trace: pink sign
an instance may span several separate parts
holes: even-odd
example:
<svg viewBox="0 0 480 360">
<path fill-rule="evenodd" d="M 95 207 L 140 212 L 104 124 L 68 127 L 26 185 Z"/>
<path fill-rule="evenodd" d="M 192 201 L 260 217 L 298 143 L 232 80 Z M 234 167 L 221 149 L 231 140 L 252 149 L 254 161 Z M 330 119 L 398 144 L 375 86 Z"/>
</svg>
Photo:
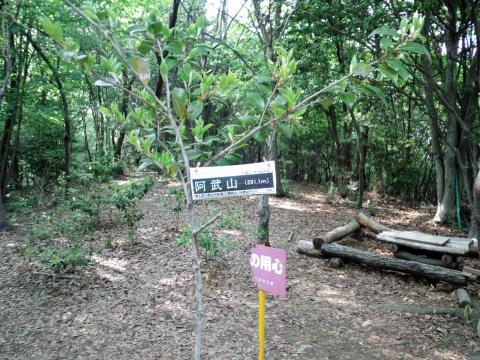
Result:
<svg viewBox="0 0 480 360">
<path fill-rule="evenodd" d="M 282 249 L 268 247 L 260 245 L 258 245 L 251 249 L 251 255 L 250 262 L 252 275 L 258 288 L 263 290 L 271 294 L 286 297 L 286 252 Z"/>
</svg>

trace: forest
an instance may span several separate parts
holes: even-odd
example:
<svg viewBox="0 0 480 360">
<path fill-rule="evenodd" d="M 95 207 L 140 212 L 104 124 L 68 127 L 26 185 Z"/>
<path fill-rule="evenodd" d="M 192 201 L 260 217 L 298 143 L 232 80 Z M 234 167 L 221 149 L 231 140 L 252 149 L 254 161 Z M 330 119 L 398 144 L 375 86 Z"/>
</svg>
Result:
<svg viewBox="0 0 480 360">
<path fill-rule="evenodd" d="M 288 261 L 286 298 L 266 295 L 266 355 L 267 359 L 445 359 L 466 359 L 479 354 L 480 268 L 477 236 L 480 232 L 479 115 L 480 73 L 480 5 L 478 0 L 317 0 L 0 0 L 0 324 L 0 358 L 243 359 L 263 356 L 257 348 L 257 291 L 250 277 L 249 250 L 256 245 L 285 249 Z M 273 162 L 276 193 L 198 200 L 193 189 L 194 174 L 204 168 L 260 163 Z"/>
</svg>

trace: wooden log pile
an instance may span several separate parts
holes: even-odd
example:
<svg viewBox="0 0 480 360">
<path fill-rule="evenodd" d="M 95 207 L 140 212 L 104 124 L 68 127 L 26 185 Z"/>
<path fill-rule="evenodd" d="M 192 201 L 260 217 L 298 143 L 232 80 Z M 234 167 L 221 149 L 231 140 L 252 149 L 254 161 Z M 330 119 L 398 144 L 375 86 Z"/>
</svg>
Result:
<svg viewBox="0 0 480 360">
<path fill-rule="evenodd" d="M 469 239 L 435 236 L 411 231 L 403 232 L 393 230 L 361 213 L 360 212 L 352 221 L 310 241 L 300 240 L 297 244 L 297 253 L 317 258 L 326 257 L 337 258 L 377 268 L 401 272 L 418 276 L 438 282 L 443 282 L 459 286 L 465 286 L 472 281 L 477 281 L 478 276 L 467 271 L 457 271 L 456 256 L 471 256 L 477 253 L 476 242 Z M 389 243 L 395 258 L 387 257 L 335 244 L 333 243 L 349 236 L 353 236 L 363 230 L 374 233 L 377 240 Z"/>
</svg>

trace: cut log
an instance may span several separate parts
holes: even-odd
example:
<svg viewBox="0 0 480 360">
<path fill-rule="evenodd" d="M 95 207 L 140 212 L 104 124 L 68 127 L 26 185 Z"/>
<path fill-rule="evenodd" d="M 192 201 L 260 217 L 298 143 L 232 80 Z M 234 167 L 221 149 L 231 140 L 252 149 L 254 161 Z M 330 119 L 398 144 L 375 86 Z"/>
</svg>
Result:
<svg viewBox="0 0 480 360">
<path fill-rule="evenodd" d="M 375 233 L 378 234 L 384 231 L 389 231 L 392 230 L 382 224 L 368 217 L 364 214 L 360 213 L 355 216 L 355 220 L 362 226 Z"/>
<path fill-rule="evenodd" d="M 425 234 L 420 232 L 414 231 L 398 231 L 395 230 L 391 231 L 384 231 L 383 234 L 391 237 L 418 242 L 425 243 L 433 245 L 442 246 L 446 244 L 450 239 L 449 237 L 440 236 Z"/>
<path fill-rule="evenodd" d="M 477 269 L 466 266 L 465 265 L 462 269 L 463 272 L 467 272 L 477 276 L 480 276 L 480 269 Z"/>
<path fill-rule="evenodd" d="M 298 241 L 296 249 L 297 253 L 308 256 L 312 257 L 321 258 L 322 254 L 321 250 L 319 250 L 315 249 L 312 242 L 304 240 L 299 240 L 301 241 Z"/>
<path fill-rule="evenodd" d="M 332 243 L 352 234 L 361 229 L 360 225 L 356 220 L 352 220 L 351 222 L 343 226 L 337 228 L 329 232 L 322 236 L 313 238 L 313 242 L 315 249 L 321 249 L 321 246 L 324 244 Z"/>
<path fill-rule="evenodd" d="M 393 253 L 395 254 L 395 257 L 402 259 L 420 262 L 422 263 L 437 266 L 442 266 L 448 268 L 456 268 L 455 264 L 451 262 L 447 264 L 442 261 L 443 260 L 438 259 L 434 259 L 417 255 L 411 253 L 406 251 L 398 251 Z"/>
<path fill-rule="evenodd" d="M 369 266 L 402 272 L 424 277 L 428 279 L 448 282 L 457 285 L 463 286 L 468 283 L 468 279 L 459 271 L 421 263 L 414 261 L 409 261 L 401 259 L 390 258 L 372 254 L 373 253 L 358 250 L 336 244 L 323 244 L 321 251 L 324 255 L 335 257 L 339 257 L 357 262 Z"/>
<path fill-rule="evenodd" d="M 467 291 L 463 288 L 458 288 L 456 291 L 456 293 L 460 309 L 461 308 L 465 308 L 467 305 L 471 307 L 472 306 L 472 302 L 470 297 Z"/>
<path fill-rule="evenodd" d="M 470 254 L 470 247 L 471 239 L 451 238 L 444 246 L 440 246 L 423 243 L 407 240 L 401 239 L 394 237 L 389 236 L 382 232 L 376 236 L 377 240 L 388 242 L 404 246 L 410 248 L 418 249 L 445 254 L 459 255 L 464 256 Z"/>
</svg>

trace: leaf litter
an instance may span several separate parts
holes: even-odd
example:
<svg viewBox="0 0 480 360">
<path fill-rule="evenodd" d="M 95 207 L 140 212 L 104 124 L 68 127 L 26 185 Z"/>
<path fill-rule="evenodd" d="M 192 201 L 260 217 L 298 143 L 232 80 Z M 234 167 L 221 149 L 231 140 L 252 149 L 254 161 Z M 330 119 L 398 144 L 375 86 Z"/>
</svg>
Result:
<svg viewBox="0 0 480 360">
<path fill-rule="evenodd" d="M 0 359 L 189 359 L 193 358 L 194 314 L 194 286 L 190 248 L 176 245 L 175 215 L 169 210 L 174 201 L 168 190 L 173 184 L 158 181 L 139 205 L 145 214 L 136 231 L 134 245 L 128 247 L 125 224 L 105 228 L 97 232 L 95 241 L 100 243 L 108 236 L 113 236 L 115 246 L 95 255 L 91 264 L 69 277 L 52 277 L 36 272 L 16 250 L 27 243 L 26 231 L 20 226 L 0 236 Z M 303 257 L 295 252 L 295 241 L 308 239 L 348 222 L 356 212 L 345 203 L 329 204 L 317 186 L 294 184 L 293 195 L 287 198 L 271 198 L 271 245 L 287 249 L 287 298 L 282 299 L 267 295 L 266 328 L 266 359 L 467 359 L 480 353 L 480 344 L 472 326 L 446 315 L 417 315 L 374 309 L 373 305 L 383 303 L 454 307 L 456 300 L 453 293 L 438 292 L 425 280 L 386 271 L 379 271 L 354 264 L 332 270 L 324 260 Z M 257 222 L 255 197 L 202 201 L 198 211 L 204 221 L 220 212 L 241 220 L 231 229 L 214 225 L 211 232 L 225 235 L 231 245 L 204 262 L 206 324 L 203 346 L 203 359 L 255 359 L 257 346 L 257 293 L 249 272 L 249 249 L 254 243 Z M 450 234 L 451 230 L 428 223 L 433 209 L 413 209 L 396 202 L 383 202 L 377 199 L 375 205 L 375 218 L 394 228 L 415 229 L 432 233 Z M 358 241 L 346 238 L 342 243 L 365 250 L 383 249 L 381 245 L 371 240 Z M 479 268 L 477 258 L 468 263 Z"/>
</svg>

